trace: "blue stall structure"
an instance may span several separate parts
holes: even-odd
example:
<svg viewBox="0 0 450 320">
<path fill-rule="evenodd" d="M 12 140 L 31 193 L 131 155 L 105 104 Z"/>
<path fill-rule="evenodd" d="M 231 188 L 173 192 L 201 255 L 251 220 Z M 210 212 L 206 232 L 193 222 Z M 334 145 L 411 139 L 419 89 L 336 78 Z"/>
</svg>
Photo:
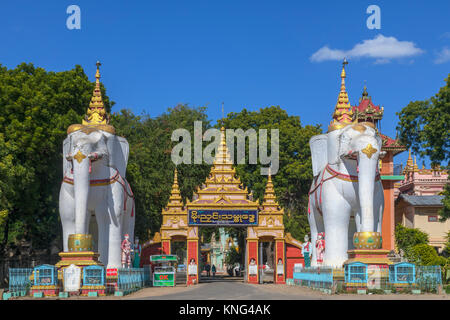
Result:
<svg viewBox="0 0 450 320">
<path fill-rule="evenodd" d="M 345 286 L 348 288 L 363 288 L 367 287 L 368 275 L 368 265 L 360 262 L 351 262 L 353 263 L 346 264 L 344 268 L 345 280 Z"/>
<path fill-rule="evenodd" d="M 389 282 L 395 286 L 399 287 L 407 285 L 409 286 L 415 283 L 416 277 L 416 267 L 414 264 L 406 262 L 401 262 L 389 266 Z"/>
<path fill-rule="evenodd" d="M 43 264 L 45 265 L 36 266 L 33 270 L 33 285 L 30 289 L 30 293 L 35 297 L 50 296 L 57 296 L 59 292 L 58 277 L 57 267 L 50 265 Z"/>
<path fill-rule="evenodd" d="M 83 285 L 81 289 L 81 295 L 86 296 L 96 296 L 98 295 L 103 296 L 106 294 L 105 279 L 106 273 L 104 267 L 96 265 L 92 265 L 83 268 Z"/>
</svg>

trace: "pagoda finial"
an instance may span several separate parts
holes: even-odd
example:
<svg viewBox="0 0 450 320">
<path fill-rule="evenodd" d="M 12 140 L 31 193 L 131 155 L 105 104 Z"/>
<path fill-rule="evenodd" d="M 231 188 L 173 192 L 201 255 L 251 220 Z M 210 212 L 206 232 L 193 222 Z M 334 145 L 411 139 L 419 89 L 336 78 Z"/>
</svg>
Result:
<svg viewBox="0 0 450 320">
<path fill-rule="evenodd" d="M 109 125 L 109 116 L 106 112 L 102 98 L 101 88 L 100 81 L 100 68 L 101 64 L 98 60 L 96 63 L 96 72 L 95 77 L 96 79 L 94 88 L 90 103 L 85 116 L 84 117 L 81 124 L 71 124 L 67 130 L 68 134 L 81 130 L 82 132 L 89 133 L 93 131 L 100 130 L 113 134 L 115 134 L 115 130 L 113 126 Z"/>
<path fill-rule="evenodd" d="M 108 124 L 109 120 L 106 113 L 102 99 L 101 89 L 100 84 L 100 76 L 101 78 L 99 67 L 100 69 L 101 64 L 98 60 L 96 64 L 97 68 L 95 78 L 96 78 L 96 82 L 90 104 L 85 117 L 82 121 L 82 125 L 97 125 Z"/>
<path fill-rule="evenodd" d="M 419 170 L 417 163 L 416 156 L 414 156 L 414 165 L 413 170 L 414 172 L 418 172 Z"/>
<path fill-rule="evenodd" d="M 348 95 L 346 91 L 345 80 L 346 76 L 345 67 L 349 62 L 344 58 L 341 74 L 341 86 L 338 98 L 333 115 L 332 114 L 333 119 L 328 128 L 328 132 L 341 128 L 347 125 L 352 123 L 353 113 L 351 105 L 350 106 Z"/>
<path fill-rule="evenodd" d="M 409 154 L 406 166 L 404 170 L 406 172 L 412 171 L 414 168 L 414 164 L 411 153 L 411 147 L 409 150 Z"/>
</svg>

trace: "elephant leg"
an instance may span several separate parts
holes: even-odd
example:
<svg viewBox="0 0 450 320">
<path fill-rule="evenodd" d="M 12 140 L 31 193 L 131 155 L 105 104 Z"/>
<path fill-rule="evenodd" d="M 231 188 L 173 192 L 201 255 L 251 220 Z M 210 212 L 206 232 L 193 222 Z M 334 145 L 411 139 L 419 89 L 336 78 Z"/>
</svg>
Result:
<svg viewBox="0 0 450 320">
<path fill-rule="evenodd" d="M 99 260 L 106 266 L 108 265 L 108 260 L 109 238 L 109 228 L 110 220 L 108 214 L 107 204 L 103 202 L 96 207 L 95 214 L 97 223 L 98 235 L 98 251 L 100 254 Z"/>
<path fill-rule="evenodd" d="M 349 222 L 348 241 L 348 250 L 350 250 L 354 249 L 353 240 L 353 236 L 356 231 L 357 233 L 358 228 L 360 228 L 360 215 L 357 219 L 357 215 L 355 212 L 355 214 L 351 216 Z"/>
<path fill-rule="evenodd" d="M 374 197 L 374 221 L 375 225 L 373 229 L 380 233 L 382 232 L 382 222 L 384 207 L 384 195 L 381 183 L 376 186 L 376 189 Z"/>
<path fill-rule="evenodd" d="M 111 194 L 108 200 L 109 204 L 108 209 L 108 216 L 110 220 L 109 227 L 109 238 L 108 261 L 108 268 L 122 268 L 121 259 L 121 248 L 124 210 L 123 212 L 124 192 L 122 186 L 116 182 L 111 189 Z"/>
<path fill-rule="evenodd" d="M 59 203 L 59 209 L 63 232 L 63 248 L 64 252 L 68 252 L 68 236 L 71 234 L 75 234 L 75 203 L 73 197 L 67 189 L 68 187 L 64 182 L 60 190 Z"/>
<path fill-rule="evenodd" d="M 341 268 L 343 264 L 348 257 L 347 253 L 348 247 L 348 232 L 349 220 L 352 210 L 351 206 L 335 188 L 330 184 L 331 189 L 324 191 L 323 195 L 330 195 L 330 197 L 324 197 L 323 207 L 325 235 L 325 244 L 324 265 L 328 266 Z"/>
<path fill-rule="evenodd" d="M 308 215 L 309 225 L 310 223 L 311 237 L 311 265 L 312 267 L 317 266 L 317 254 L 315 245 L 317 240 L 318 233 L 323 232 L 324 232 L 324 227 L 323 218 L 316 207 L 310 203 L 310 207 L 311 211 Z"/>
<path fill-rule="evenodd" d="M 135 207 L 134 199 L 130 197 L 127 200 L 127 208 L 126 212 L 124 212 L 123 222 L 122 237 L 123 238 L 125 234 L 128 234 L 129 236 L 130 241 L 134 244 L 134 238 L 135 216 Z"/>
</svg>

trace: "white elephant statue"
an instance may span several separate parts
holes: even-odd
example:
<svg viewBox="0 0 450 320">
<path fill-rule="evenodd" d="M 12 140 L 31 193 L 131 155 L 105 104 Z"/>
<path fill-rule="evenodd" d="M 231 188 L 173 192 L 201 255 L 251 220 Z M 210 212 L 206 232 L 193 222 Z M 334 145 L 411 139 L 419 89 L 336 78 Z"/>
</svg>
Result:
<svg viewBox="0 0 450 320">
<path fill-rule="evenodd" d="M 121 243 L 124 235 L 129 233 L 130 239 L 134 239 L 134 229 L 135 219 L 134 198 L 130 186 L 125 177 L 129 151 L 129 146 L 126 139 L 102 130 L 95 129 L 93 130 L 80 130 L 70 133 L 63 143 L 63 154 L 64 162 L 63 166 L 64 178 L 60 190 L 59 207 L 63 230 L 63 239 L 64 251 L 68 252 L 68 238 L 70 234 L 93 234 L 95 249 L 100 253 L 99 260 L 108 268 L 121 268 Z M 91 216 L 95 216 L 95 221 L 91 221 Z"/>
<path fill-rule="evenodd" d="M 352 237 L 355 232 L 381 232 L 382 217 L 384 206 L 383 188 L 378 169 L 382 141 L 371 123 L 359 123 L 348 125 L 328 133 L 312 137 L 310 141 L 314 179 L 309 193 L 308 218 L 311 230 L 312 243 L 316 243 L 318 233 L 325 233 L 325 250 L 323 266 L 342 267 L 343 263 L 348 259 L 347 250 L 353 249 Z M 311 265 L 317 267 L 317 252 L 313 246 Z"/>
</svg>

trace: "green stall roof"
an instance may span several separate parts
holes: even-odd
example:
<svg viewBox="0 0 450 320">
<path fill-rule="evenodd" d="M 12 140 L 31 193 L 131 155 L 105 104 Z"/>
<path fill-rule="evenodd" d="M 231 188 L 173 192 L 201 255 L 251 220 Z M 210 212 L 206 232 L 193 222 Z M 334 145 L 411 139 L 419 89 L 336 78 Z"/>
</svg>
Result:
<svg viewBox="0 0 450 320">
<path fill-rule="evenodd" d="M 150 261 L 153 262 L 177 262 L 177 256 L 175 255 L 153 255 L 151 256 L 150 257 Z"/>
</svg>

